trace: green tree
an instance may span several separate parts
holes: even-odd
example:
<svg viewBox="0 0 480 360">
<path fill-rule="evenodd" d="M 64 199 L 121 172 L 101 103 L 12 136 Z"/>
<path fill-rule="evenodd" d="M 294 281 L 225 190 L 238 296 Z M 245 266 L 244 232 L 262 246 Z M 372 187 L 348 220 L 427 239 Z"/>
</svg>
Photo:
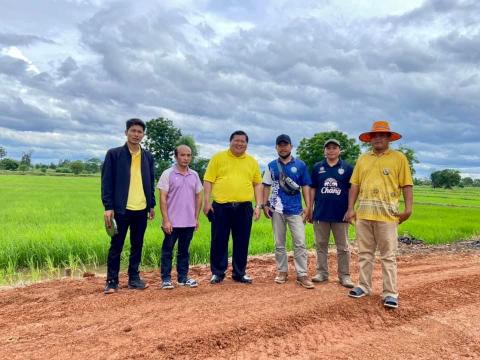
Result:
<svg viewBox="0 0 480 360">
<path fill-rule="evenodd" d="M 94 157 L 89 159 L 84 162 L 84 170 L 90 173 L 96 173 L 100 171 L 101 166 L 102 162 L 101 159 Z"/>
<path fill-rule="evenodd" d="M 30 150 L 26 152 L 22 152 L 22 156 L 20 162 L 21 165 L 25 165 L 28 167 L 32 166 L 31 165 L 31 161 L 33 152 L 33 150 Z"/>
<path fill-rule="evenodd" d="M 406 157 L 408 161 L 412 176 L 416 173 L 415 169 L 414 168 L 414 164 L 418 164 L 420 162 L 419 161 L 416 156 L 414 150 L 403 145 L 400 145 L 397 150 L 403 153 Z"/>
<path fill-rule="evenodd" d="M 27 164 L 23 163 L 20 163 L 17 169 L 17 171 L 25 172 L 29 170 L 30 168 Z"/>
<path fill-rule="evenodd" d="M 338 131 L 330 131 L 326 132 L 315 133 L 314 136 L 310 138 L 304 138 L 301 140 L 296 152 L 299 158 L 303 160 L 311 171 L 315 163 L 324 159 L 324 144 L 328 139 L 333 138 L 337 139 L 342 145 L 341 158 L 352 165 L 354 165 L 360 153 L 360 147 L 354 138 L 350 138 L 345 133 Z"/>
<path fill-rule="evenodd" d="M 19 162 L 15 160 L 9 158 L 5 158 L 1 160 L 0 161 L 0 169 L 8 170 L 12 171 L 16 171 L 17 170 L 19 166 Z"/>
<path fill-rule="evenodd" d="M 480 187 L 480 178 L 476 178 L 478 179 L 474 179 L 473 182 L 473 186 L 476 187 Z"/>
<path fill-rule="evenodd" d="M 5 156 L 6 158 L 7 153 L 4 147 L 0 146 L 0 160 L 4 158 Z"/>
<path fill-rule="evenodd" d="M 146 136 L 144 142 L 146 149 L 151 152 L 155 160 L 155 173 L 156 177 L 159 177 L 163 171 L 172 165 L 175 146 L 182 135 L 181 130 L 175 127 L 172 121 L 164 118 L 158 118 L 156 119 L 152 119 L 146 122 Z"/>
<path fill-rule="evenodd" d="M 209 159 L 200 157 L 196 157 L 194 161 L 193 160 L 190 167 L 198 173 L 200 179 L 203 180 L 204 175 L 209 162 Z"/>
<path fill-rule="evenodd" d="M 470 177 L 466 177 L 461 179 L 461 184 L 464 186 L 473 186 L 474 182 L 474 180 Z"/>
<path fill-rule="evenodd" d="M 432 186 L 433 188 L 443 187 L 449 189 L 460 184 L 461 179 L 460 172 L 454 169 L 445 169 L 443 170 L 436 171 L 431 174 Z"/>
<path fill-rule="evenodd" d="M 70 160 L 64 159 L 60 159 L 58 162 L 57 168 L 58 167 L 65 168 L 70 166 L 71 162 Z"/>
<path fill-rule="evenodd" d="M 78 175 L 84 170 L 85 166 L 83 162 L 79 160 L 75 161 L 70 164 L 70 168 L 75 175 Z"/>
</svg>

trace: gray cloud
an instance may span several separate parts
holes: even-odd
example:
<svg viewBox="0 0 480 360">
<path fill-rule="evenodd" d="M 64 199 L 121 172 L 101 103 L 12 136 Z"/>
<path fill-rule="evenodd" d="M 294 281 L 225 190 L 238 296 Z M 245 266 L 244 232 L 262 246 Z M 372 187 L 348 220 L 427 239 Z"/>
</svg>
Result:
<svg viewBox="0 0 480 360">
<path fill-rule="evenodd" d="M 0 45 L 9 46 L 24 46 L 31 45 L 35 43 L 40 42 L 51 44 L 55 44 L 55 42 L 51 40 L 46 38 L 33 35 L 15 34 L 4 33 L 0 33 Z"/>
<path fill-rule="evenodd" d="M 142 7 L 124 1 L 106 4 L 100 9 L 85 5 L 82 9 L 84 16 L 77 27 L 80 52 L 56 60 L 53 67 L 36 74 L 27 71 L 27 62 L 4 55 L 0 57 L 0 72 L 7 81 L 0 84 L 0 125 L 6 128 L 27 131 L 92 134 L 96 131 L 109 132 L 118 131 L 120 142 L 124 120 L 132 116 L 148 118 L 167 116 L 204 146 L 206 157 L 220 145 L 225 146 L 230 132 L 241 127 L 252 137 L 251 149 L 262 159 L 274 156 L 273 142 L 277 133 L 288 132 L 297 142 L 317 132 L 338 129 L 354 137 L 368 129 L 373 120 L 388 119 L 394 128 L 404 135 L 402 142 L 418 151 L 424 172 L 439 166 L 480 169 L 480 158 L 471 155 L 478 142 L 480 104 L 477 100 L 480 87 L 478 72 L 480 29 L 478 19 L 480 5 L 473 1 L 427 1 L 421 7 L 398 16 L 387 16 L 340 23 L 309 13 L 317 5 L 307 2 L 298 6 L 285 2 L 261 7 L 254 1 L 205 2 L 197 7 L 160 6 L 148 2 Z M 249 22 L 251 26 L 244 26 L 236 21 Z M 94 144 L 106 147 L 108 143 Z"/>
<path fill-rule="evenodd" d="M 13 58 L 9 56 L 4 56 L 0 55 L 0 73 L 10 76 L 15 77 L 22 77 L 27 70 L 28 64 L 24 60 Z"/>
</svg>

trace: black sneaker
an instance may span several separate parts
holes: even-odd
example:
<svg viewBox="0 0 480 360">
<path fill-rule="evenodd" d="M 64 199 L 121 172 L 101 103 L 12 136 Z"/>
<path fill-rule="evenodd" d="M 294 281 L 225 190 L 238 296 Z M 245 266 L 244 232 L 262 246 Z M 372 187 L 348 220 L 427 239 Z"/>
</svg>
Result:
<svg viewBox="0 0 480 360">
<path fill-rule="evenodd" d="M 244 275 L 240 277 L 233 277 L 232 275 L 232 279 L 236 282 L 248 284 L 252 284 L 253 280 L 248 275 Z"/>
<path fill-rule="evenodd" d="M 223 276 L 213 274 L 210 280 L 211 285 L 212 284 L 218 284 L 223 282 L 224 278 Z"/>
<path fill-rule="evenodd" d="M 114 293 L 118 291 L 118 285 L 116 281 L 112 280 L 108 280 L 106 283 L 104 290 L 104 294 L 110 294 Z"/>
<path fill-rule="evenodd" d="M 139 278 L 135 278 L 137 279 L 130 279 L 128 282 L 128 288 L 131 289 L 143 290 L 147 288 L 148 288 L 149 285 Z"/>
</svg>

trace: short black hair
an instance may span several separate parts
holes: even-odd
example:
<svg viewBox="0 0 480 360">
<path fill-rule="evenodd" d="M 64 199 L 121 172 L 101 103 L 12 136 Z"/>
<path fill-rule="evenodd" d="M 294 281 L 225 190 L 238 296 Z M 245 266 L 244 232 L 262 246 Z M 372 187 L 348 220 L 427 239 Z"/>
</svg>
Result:
<svg viewBox="0 0 480 360">
<path fill-rule="evenodd" d="M 138 125 L 142 127 L 145 132 L 145 130 L 146 126 L 144 122 L 140 119 L 136 118 L 133 118 L 126 121 L 126 130 L 127 130 L 131 127 L 135 125 Z"/>
<path fill-rule="evenodd" d="M 230 135 L 230 139 L 229 141 L 231 142 L 235 135 L 245 136 L 246 137 L 246 141 L 248 144 L 249 139 L 247 133 L 241 130 L 237 130 L 235 131 Z"/>
</svg>

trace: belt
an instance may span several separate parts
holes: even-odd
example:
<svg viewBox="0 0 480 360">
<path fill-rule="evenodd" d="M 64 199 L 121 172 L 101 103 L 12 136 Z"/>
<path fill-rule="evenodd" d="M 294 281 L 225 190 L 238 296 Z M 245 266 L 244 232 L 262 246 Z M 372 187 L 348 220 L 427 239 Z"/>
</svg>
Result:
<svg viewBox="0 0 480 360">
<path fill-rule="evenodd" d="M 213 202 L 217 205 L 224 206 L 237 207 L 242 206 L 246 206 L 251 205 L 251 201 L 246 201 L 244 202 L 231 202 L 223 203 Z"/>
</svg>

